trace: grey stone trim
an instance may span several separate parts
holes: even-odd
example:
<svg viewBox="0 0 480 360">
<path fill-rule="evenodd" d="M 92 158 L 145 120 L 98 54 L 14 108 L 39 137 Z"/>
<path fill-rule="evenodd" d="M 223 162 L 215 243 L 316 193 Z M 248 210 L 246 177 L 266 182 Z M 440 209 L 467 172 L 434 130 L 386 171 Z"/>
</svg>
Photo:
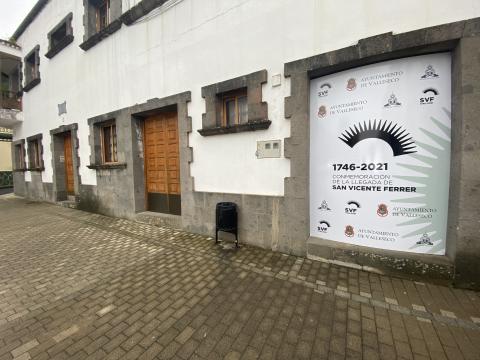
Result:
<svg viewBox="0 0 480 360">
<path fill-rule="evenodd" d="M 120 20 L 116 20 L 112 21 L 108 26 L 99 32 L 94 34 L 78 46 L 83 50 L 86 51 L 88 50 L 94 46 L 120 29 L 122 24 Z"/>
<path fill-rule="evenodd" d="M 164 4 L 168 0 L 143 0 L 134 6 L 129 10 L 122 14 L 121 19 L 124 24 L 128 26 L 132 24 L 136 21 L 142 17 L 146 15 L 156 8 Z"/>
<path fill-rule="evenodd" d="M 60 127 L 50 130 L 50 134 L 52 135 L 56 135 L 67 132 L 68 131 L 78 130 L 78 125 L 77 123 L 73 123 L 71 124 L 65 125 L 61 125 Z"/>
<path fill-rule="evenodd" d="M 91 151 L 90 158 L 90 165 L 87 165 L 88 168 L 93 169 L 106 169 L 123 168 L 127 167 L 125 162 L 125 166 L 111 166 L 114 165 L 120 165 L 118 164 L 103 164 L 102 160 L 102 156 L 101 131 L 101 125 L 108 123 L 116 123 L 116 117 L 120 115 L 122 111 L 116 111 L 118 112 L 113 112 L 88 119 L 88 123 L 90 128 Z M 117 157 L 119 147 L 117 143 Z M 118 135 L 117 140 L 118 142 Z M 118 134 L 118 128 L 117 131 Z"/>
<path fill-rule="evenodd" d="M 45 56 L 50 59 L 56 55 L 68 45 L 73 42 L 74 38 L 73 33 L 72 24 L 73 13 L 71 12 L 63 19 L 48 33 L 49 45 L 49 49 Z M 52 47 L 52 34 L 64 26 L 66 26 L 66 36 L 56 45 Z"/>
<path fill-rule="evenodd" d="M 134 123 L 133 132 L 136 140 L 133 143 L 132 162 L 134 169 L 134 188 L 136 189 L 135 200 L 135 211 L 140 212 L 145 211 L 145 187 L 143 161 L 135 161 L 135 159 L 143 158 L 143 133 L 141 130 L 144 118 L 164 109 L 167 110 L 172 107 L 176 107 L 178 122 L 180 165 L 181 203 L 182 214 L 181 219 L 183 220 L 186 212 L 188 212 L 190 194 L 193 190 L 193 179 L 190 174 L 190 167 L 189 163 L 193 160 L 192 149 L 189 145 L 188 140 L 188 135 L 192 130 L 192 121 L 190 116 L 188 116 L 188 109 L 187 105 L 191 100 L 191 94 L 189 91 L 162 98 L 157 98 L 149 100 L 145 103 L 133 106 L 131 109 L 131 118 Z M 172 215 L 157 214 L 157 216 L 163 216 L 165 221 L 173 226 L 179 223 Z"/>
<path fill-rule="evenodd" d="M 63 136 L 67 131 L 71 134 L 73 157 L 74 192 L 76 196 L 80 193 L 81 177 L 79 172 L 80 160 L 79 153 L 78 126 L 77 122 L 67 125 L 63 125 L 57 128 L 50 130 L 51 140 L 52 164 L 53 174 L 52 201 L 59 201 L 66 200 L 67 196 L 65 181 L 65 167 L 63 162 L 60 162 L 60 156 L 64 154 L 64 141 Z"/>
<path fill-rule="evenodd" d="M 224 93 L 238 89 L 247 88 L 248 116 L 248 123 L 264 123 L 265 126 L 268 119 L 268 110 L 267 103 L 262 101 L 262 84 L 267 83 L 267 70 L 262 70 L 250 74 L 202 87 L 202 97 L 205 98 L 206 109 L 206 113 L 202 114 L 202 132 L 199 134 L 206 133 L 206 129 L 214 129 L 221 126 L 221 121 L 218 109 L 220 100 L 218 96 Z M 238 126 L 239 131 L 252 130 L 256 130 L 259 128 L 251 128 Z"/>
<path fill-rule="evenodd" d="M 29 91 L 41 82 L 40 69 L 40 47 L 41 46 L 37 45 L 25 56 L 24 61 L 24 69 L 25 71 L 24 76 L 26 84 L 25 85 L 22 90 L 23 91 L 27 92 Z M 34 79 L 30 79 L 27 75 L 26 71 L 26 67 L 27 59 L 34 54 L 35 56 L 35 61 L 38 67 L 37 74 L 37 75 Z"/>
<path fill-rule="evenodd" d="M 30 145 L 32 141 L 39 141 L 40 153 L 40 166 L 32 168 L 30 166 L 26 169 L 29 171 L 40 171 L 40 172 L 45 170 L 44 166 L 43 155 L 44 154 L 43 147 L 42 138 L 43 140 L 43 135 L 44 134 L 40 133 L 35 135 L 27 137 L 26 140 L 28 148 L 27 154 L 28 153 L 30 152 Z M 29 160 L 30 162 L 30 157 Z"/>
<path fill-rule="evenodd" d="M 12 155 L 12 159 L 13 171 L 22 172 L 26 171 L 27 169 L 25 161 L 26 157 L 25 144 L 25 139 L 18 139 L 20 140 L 12 141 L 11 147 L 12 145 L 12 152 L 11 150 Z M 17 161 L 15 147 L 20 144 L 23 155 L 23 166 L 20 168 L 16 168 Z"/>
<path fill-rule="evenodd" d="M 271 120 L 262 120 L 264 121 L 250 122 L 245 124 L 241 124 L 233 126 L 228 126 L 224 127 L 220 126 L 211 128 L 207 128 L 198 130 L 199 133 L 203 136 L 209 136 L 222 134 L 237 133 L 247 131 L 251 131 L 268 129 L 271 124 Z"/>
<path fill-rule="evenodd" d="M 126 163 L 110 163 L 108 164 L 91 164 L 87 165 L 87 168 L 92 169 L 98 170 L 113 169 L 124 169 L 128 166 L 127 165 Z"/>
<path fill-rule="evenodd" d="M 82 50 L 86 51 L 114 33 L 120 29 L 122 25 L 122 21 L 120 19 L 122 12 L 122 0 L 110 0 L 110 16 L 111 20 L 109 25 L 101 31 L 97 32 L 96 25 L 96 14 L 95 7 L 91 4 L 90 0 L 83 0 L 84 12 L 83 20 L 84 30 L 84 41 L 79 45 Z"/>
<path fill-rule="evenodd" d="M 22 88 L 22 91 L 27 92 L 29 91 L 39 84 L 40 84 L 41 80 L 40 78 L 36 78 L 28 83 L 27 85 Z"/>
<path fill-rule="evenodd" d="M 477 60 L 480 56 L 480 18 L 426 28 L 395 35 L 388 33 L 362 39 L 356 45 L 295 61 L 285 64 L 284 75 L 291 78 L 291 96 L 285 98 L 285 117 L 291 121 L 291 136 L 285 139 L 285 157 L 291 158 L 291 176 L 285 179 L 285 203 L 290 225 L 283 229 L 289 248 L 295 248 L 305 255 L 307 240 L 309 236 L 309 191 L 308 187 L 309 171 L 309 97 L 310 79 L 351 68 L 381 61 L 442 51 L 452 51 L 452 149 L 447 240 L 447 257 L 436 257 L 429 255 L 421 255 L 413 260 L 402 253 L 392 252 L 383 253 L 377 249 L 360 249 L 349 246 L 341 250 L 334 249 L 341 243 L 330 246 L 323 239 L 308 242 L 318 257 L 355 264 L 369 264 L 384 271 L 408 276 L 413 267 L 419 266 L 418 273 L 427 273 L 432 277 L 455 279 L 456 286 L 480 288 L 480 244 L 478 240 L 476 219 L 480 218 L 478 191 L 478 170 L 480 166 L 475 159 L 480 159 L 480 146 L 473 139 L 479 137 L 479 124 L 474 115 L 480 111 L 480 66 Z M 291 243 L 291 239 L 296 239 L 297 244 Z"/>
<path fill-rule="evenodd" d="M 191 100 L 191 92 L 184 92 L 172 96 L 151 99 L 144 103 L 135 105 L 90 118 L 88 122 L 90 129 L 89 141 L 92 153 L 90 159 L 92 164 L 96 167 L 94 155 L 96 145 L 94 131 L 97 124 L 115 119 L 117 132 L 117 157 L 122 166 L 121 168 L 106 168 L 96 169 L 97 179 L 97 186 L 88 191 L 87 199 L 83 200 L 84 196 L 80 194 L 79 208 L 86 210 L 99 212 L 104 214 L 134 219 L 138 217 L 143 219 L 149 218 L 146 210 L 143 145 L 143 122 L 146 117 L 157 113 L 176 109 L 178 118 L 179 147 L 180 157 L 180 172 L 182 207 L 182 216 L 174 216 L 166 214 L 154 214 L 155 222 L 166 225 L 175 226 L 182 222 L 184 211 L 188 205 L 189 194 L 193 191 L 193 181 L 190 175 L 189 163 L 192 159 L 192 151 L 188 144 L 188 133 L 192 131 L 191 119 L 188 115 L 187 103 Z"/>
</svg>

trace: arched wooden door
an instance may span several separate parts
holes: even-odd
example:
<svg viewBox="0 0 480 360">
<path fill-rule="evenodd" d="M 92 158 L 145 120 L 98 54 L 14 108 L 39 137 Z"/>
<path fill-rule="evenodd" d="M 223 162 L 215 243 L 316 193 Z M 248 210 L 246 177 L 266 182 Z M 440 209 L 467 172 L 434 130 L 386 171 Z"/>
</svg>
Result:
<svg viewBox="0 0 480 360">
<path fill-rule="evenodd" d="M 179 215 L 181 214 L 180 162 L 179 149 L 178 120 L 176 112 L 165 112 L 146 118 L 144 124 L 144 145 L 147 210 L 164 213 Z"/>
</svg>

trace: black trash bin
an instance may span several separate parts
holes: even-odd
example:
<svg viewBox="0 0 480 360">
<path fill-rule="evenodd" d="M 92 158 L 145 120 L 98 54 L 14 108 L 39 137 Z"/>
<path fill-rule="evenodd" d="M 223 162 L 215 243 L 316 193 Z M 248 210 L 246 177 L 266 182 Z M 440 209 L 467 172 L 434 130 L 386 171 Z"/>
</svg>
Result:
<svg viewBox="0 0 480 360">
<path fill-rule="evenodd" d="M 221 231 L 231 233 L 235 235 L 236 242 L 235 243 L 236 247 L 238 247 L 238 240 L 237 207 L 235 203 L 229 202 L 221 202 L 216 204 L 216 244 L 218 241 L 218 232 Z"/>
</svg>

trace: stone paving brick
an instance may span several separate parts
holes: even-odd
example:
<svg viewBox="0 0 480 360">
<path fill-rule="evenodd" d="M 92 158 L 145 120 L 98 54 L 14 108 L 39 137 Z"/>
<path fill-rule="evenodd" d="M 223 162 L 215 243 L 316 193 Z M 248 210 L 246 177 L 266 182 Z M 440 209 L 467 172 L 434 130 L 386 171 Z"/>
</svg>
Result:
<svg viewBox="0 0 480 360">
<path fill-rule="evenodd" d="M 479 316 L 480 299 L 476 293 L 401 280 L 244 246 L 237 250 L 222 249 L 207 237 L 38 203 L 27 204 L 21 200 L 0 198 L 0 212 L 6 224 L 0 246 L 0 359 L 13 359 L 12 351 L 35 338 L 39 344 L 24 353 L 34 359 L 137 358 L 207 359 L 238 358 L 284 359 L 361 358 L 476 358 L 480 352 L 480 330 L 471 319 Z M 425 307 L 423 313 L 410 313 L 414 304 Z M 463 321 L 450 323 L 446 315 L 453 313 Z M 318 283 L 324 293 L 314 292 Z M 69 333 L 75 325 L 78 331 Z"/>
<path fill-rule="evenodd" d="M 25 343 L 18 347 L 12 350 L 11 353 L 13 357 L 17 357 L 27 352 L 36 346 L 40 344 L 39 343 L 36 339 L 34 339 L 30 341 L 26 343 Z"/>
</svg>

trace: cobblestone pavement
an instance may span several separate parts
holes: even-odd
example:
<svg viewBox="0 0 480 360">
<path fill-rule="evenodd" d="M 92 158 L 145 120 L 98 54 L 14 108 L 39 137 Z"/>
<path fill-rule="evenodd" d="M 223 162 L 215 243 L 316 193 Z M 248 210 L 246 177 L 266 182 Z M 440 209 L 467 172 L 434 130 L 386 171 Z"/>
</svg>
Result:
<svg viewBox="0 0 480 360">
<path fill-rule="evenodd" d="M 171 229 L 162 228 L 41 203 L 33 203 L 5 194 L 0 201 L 0 359 L 216 359 L 396 359 L 480 359 L 480 293 L 393 278 L 245 246 L 235 250 L 216 245 L 211 238 Z"/>
</svg>

